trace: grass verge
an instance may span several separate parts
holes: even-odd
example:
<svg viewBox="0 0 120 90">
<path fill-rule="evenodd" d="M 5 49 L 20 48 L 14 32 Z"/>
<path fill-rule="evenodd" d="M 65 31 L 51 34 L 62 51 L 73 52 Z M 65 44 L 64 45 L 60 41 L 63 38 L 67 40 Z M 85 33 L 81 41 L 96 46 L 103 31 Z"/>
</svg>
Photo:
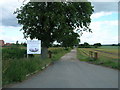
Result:
<svg viewBox="0 0 120 90">
<path fill-rule="evenodd" d="M 4 86 L 8 84 L 10 84 L 16 82 L 20 82 L 27 78 L 26 75 L 31 74 L 29 73 L 34 73 L 36 71 L 42 71 L 45 66 L 60 59 L 61 57 L 62 56 L 70 51 L 71 49 L 66 50 L 62 48 L 50 48 L 50 49 L 52 52 L 52 58 L 48 58 L 44 60 L 41 59 L 40 56 L 36 55 L 38 56 L 31 58 L 26 59 L 28 58 L 23 58 L 17 59 L 17 58 L 15 59 L 3 60 L 2 65 L 3 63 L 2 67 L 3 65 L 2 76 L 2 85 Z"/>
<path fill-rule="evenodd" d="M 100 56 L 96 61 L 95 59 L 91 58 L 89 56 L 85 54 L 85 52 L 82 51 L 80 48 L 77 49 L 77 57 L 80 61 L 85 61 L 93 64 L 96 64 L 96 65 L 102 65 L 102 66 L 105 66 L 120 70 L 120 67 L 119 67 L 118 61 L 120 61 L 119 59 L 116 60 L 116 59 L 112 59 L 105 56 Z M 86 53 L 87 53 L 87 52 Z"/>
</svg>

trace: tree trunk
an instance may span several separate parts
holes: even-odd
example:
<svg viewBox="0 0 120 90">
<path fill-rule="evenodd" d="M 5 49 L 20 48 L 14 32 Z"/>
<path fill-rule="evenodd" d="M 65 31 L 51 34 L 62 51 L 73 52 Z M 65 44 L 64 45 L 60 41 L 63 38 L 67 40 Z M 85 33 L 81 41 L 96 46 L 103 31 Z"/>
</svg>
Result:
<svg viewBox="0 0 120 90">
<path fill-rule="evenodd" d="M 41 56 L 42 59 L 46 59 L 48 56 L 48 48 L 46 47 L 42 47 Z"/>
</svg>

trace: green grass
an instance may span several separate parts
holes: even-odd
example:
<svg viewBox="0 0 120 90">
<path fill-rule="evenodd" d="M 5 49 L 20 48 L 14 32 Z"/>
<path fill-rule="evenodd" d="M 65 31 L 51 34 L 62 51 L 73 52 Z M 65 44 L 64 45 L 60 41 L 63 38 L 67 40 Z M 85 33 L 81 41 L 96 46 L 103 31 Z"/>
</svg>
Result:
<svg viewBox="0 0 120 90">
<path fill-rule="evenodd" d="M 97 51 L 100 57 L 104 57 L 102 56 L 109 58 L 110 59 L 114 59 L 115 60 L 119 58 L 120 59 L 118 56 L 118 49 L 114 49 L 102 48 L 81 48 L 81 50 L 85 51 L 88 55 L 89 53 L 89 51 L 94 51 L 92 52 Z"/>
<path fill-rule="evenodd" d="M 94 59 L 89 57 L 90 56 L 85 54 L 86 52 L 88 55 L 89 50 L 90 49 L 87 49 L 83 48 L 85 49 L 79 48 L 77 50 L 77 57 L 80 61 L 84 61 L 95 64 L 100 65 L 106 66 L 109 67 L 116 69 L 119 69 L 120 70 L 119 66 L 118 65 L 118 60 L 120 59 L 115 59 L 108 57 L 104 56 L 104 53 L 99 54 L 99 56 L 97 60 Z M 84 49 L 84 53 L 83 52 Z"/>
<path fill-rule="evenodd" d="M 71 48 L 70 48 L 67 50 L 66 50 L 62 48 L 50 48 L 49 50 L 53 51 L 52 52 L 52 58 L 51 59 L 53 62 L 56 61 L 61 58 L 61 56 L 65 55 L 66 53 L 70 52 Z"/>
<path fill-rule="evenodd" d="M 119 46 L 101 46 L 98 48 L 103 48 L 114 49 L 118 49 Z"/>
<path fill-rule="evenodd" d="M 11 59 L 15 59 L 18 58 L 16 59 L 23 58 L 26 51 L 26 49 L 22 49 L 18 47 L 11 47 L 7 48 L 2 48 L 2 59 L 5 60 Z"/>
<path fill-rule="evenodd" d="M 3 65 L 2 76 L 2 82 L 3 86 L 7 84 L 9 84 L 15 82 L 20 82 L 25 79 L 26 79 L 26 75 L 32 73 L 36 71 L 42 71 L 42 67 L 45 67 L 46 65 L 56 61 L 60 59 L 62 55 L 63 56 L 66 52 L 67 53 L 72 49 L 66 50 L 65 50 L 62 48 L 55 48 L 57 49 L 53 48 L 50 48 L 50 49 L 52 52 L 52 58 L 48 58 L 43 60 L 39 57 L 41 56 L 36 55 L 36 56 L 32 58 L 27 58 L 29 59 L 25 58 L 18 58 L 20 59 L 14 58 L 15 59 L 10 58 L 7 60 L 3 60 L 2 65 L 3 63 L 2 67 Z"/>
<path fill-rule="evenodd" d="M 8 65 L 10 66 L 6 67 L 7 69 L 4 70 L 3 75 L 3 85 L 6 84 L 10 84 L 8 83 L 14 82 L 21 81 L 25 79 L 27 74 L 31 73 L 37 70 L 41 70 L 42 67 L 46 65 L 44 64 L 47 64 L 51 62 L 49 59 L 43 60 L 42 60 L 38 57 L 34 57 L 36 58 L 22 59 L 15 59 L 11 61 Z"/>
</svg>

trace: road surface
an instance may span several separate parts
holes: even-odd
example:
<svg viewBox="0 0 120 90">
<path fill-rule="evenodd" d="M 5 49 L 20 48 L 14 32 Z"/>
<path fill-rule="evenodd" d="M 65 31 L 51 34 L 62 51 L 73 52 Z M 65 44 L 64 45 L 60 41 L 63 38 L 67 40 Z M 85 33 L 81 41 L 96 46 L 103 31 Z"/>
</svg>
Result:
<svg viewBox="0 0 120 90">
<path fill-rule="evenodd" d="M 89 64 L 85 62 L 80 61 L 76 59 L 76 49 L 73 49 L 72 51 L 61 58 L 62 59 L 58 61 L 54 64 L 50 66 L 42 72 L 38 73 L 38 74 L 33 76 L 27 80 L 26 80 L 22 82 L 11 86 L 10 88 L 118 88 L 118 72 L 119 71 L 108 68 L 91 64 Z"/>
</svg>

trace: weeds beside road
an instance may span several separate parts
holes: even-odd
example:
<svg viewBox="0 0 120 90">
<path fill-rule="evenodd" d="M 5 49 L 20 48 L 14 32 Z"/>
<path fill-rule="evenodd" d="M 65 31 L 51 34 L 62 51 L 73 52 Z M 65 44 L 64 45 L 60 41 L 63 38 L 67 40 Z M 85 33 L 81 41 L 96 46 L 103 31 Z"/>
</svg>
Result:
<svg viewBox="0 0 120 90">
<path fill-rule="evenodd" d="M 43 68 L 44 67 L 53 62 L 59 60 L 61 56 L 62 56 L 66 53 L 70 51 L 71 49 L 66 50 L 62 48 L 50 48 L 48 49 L 52 51 L 52 58 L 48 58 L 44 60 L 43 61 L 40 57 L 40 55 L 35 55 L 35 57 L 31 58 L 24 58 L 24 49 L 12 49 L 8 48 L 10 49 L 5 49 L 5 52 L 3 49 L 3 53 L 2 57 L 3 55 L 2 66 L 3 66 L 2 69 L 2 82 L 3 86 L 7 84 L 9 84 L 15 82 L 19 82 L 25 79 L 27 75 L 30 75 L 28 74 L 33 73 L 37 71 L 41 71 Z M 11 50 L 13 51 L 8 51 Z M 15 56 L 14 54 L 15 52 Z M 11 53 L 8 53 L 9 52 Z"/>
</svg>

